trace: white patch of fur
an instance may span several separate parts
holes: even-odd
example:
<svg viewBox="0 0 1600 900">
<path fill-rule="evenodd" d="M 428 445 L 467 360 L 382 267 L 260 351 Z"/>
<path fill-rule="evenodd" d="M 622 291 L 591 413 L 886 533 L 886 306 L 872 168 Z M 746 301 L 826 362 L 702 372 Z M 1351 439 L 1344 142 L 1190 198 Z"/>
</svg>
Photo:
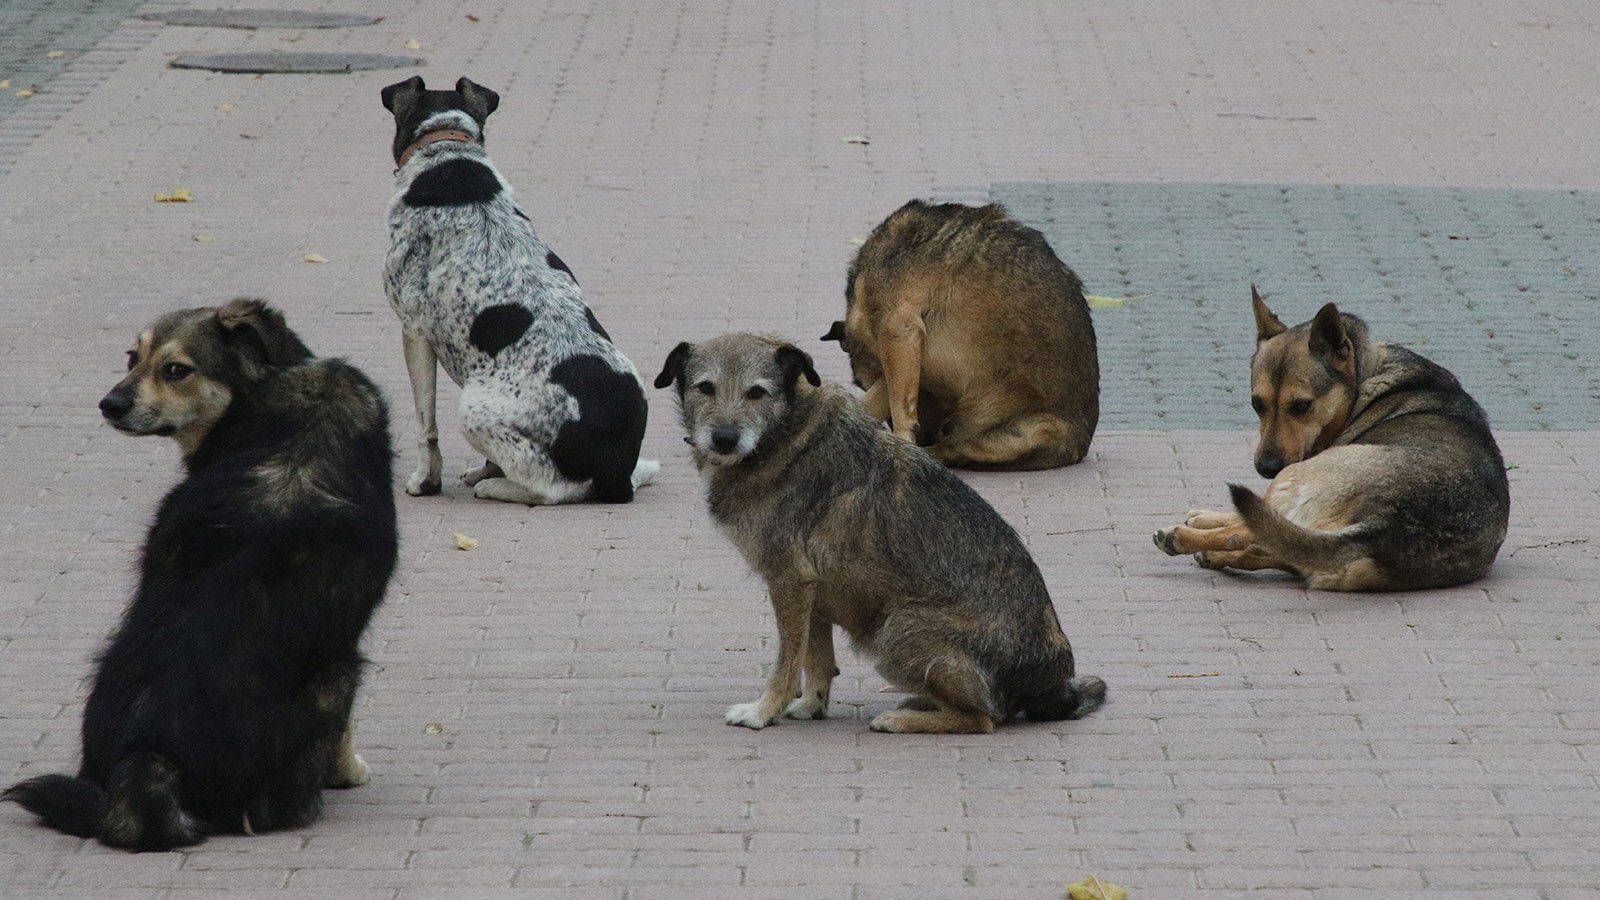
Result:
<svg viewBox="0 0 1600 900">
<path fill-rule="evenodd" d="M 729 708 L 725 715 L 725 724 L 746 727 L 755 730 L 760 730 L 776 722 L 776 717 L 766 718 L 761 717 L 761 705 L 760 701 L 748 703 L 737 704 Z"/>
</svg>

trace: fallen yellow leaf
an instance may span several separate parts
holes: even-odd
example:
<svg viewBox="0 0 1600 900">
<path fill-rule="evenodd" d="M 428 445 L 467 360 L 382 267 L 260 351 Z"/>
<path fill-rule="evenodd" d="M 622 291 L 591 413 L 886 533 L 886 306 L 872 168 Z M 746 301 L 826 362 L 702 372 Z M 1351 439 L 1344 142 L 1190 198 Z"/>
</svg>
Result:
<svg viewBox="0 0 1600 900">
<path fill-rule="evenodd" d="M 51 59 L 57 59 L 62 57 L 65 55 L 65 51 L 57 50 L 53 50 L 46 53 L 46 58 Z"/>
<path fill-rule="evenodd" d="M 191 202 L 192 196 L 188 189 L 178 188 L 168 193 L 159 193 L 154 195 L 155 202 L 172 203 L 184 203 Z"/>
<path fill-rule="evenodd" d="M 328 262 L 327 258 L 319 254 L 313 253 L 308 253 L 303 258 L 304 261 L 308 263 L 315 263 L 319 264 Z"/>
<path fill-rule="evenodd" d="M 214 242 L 215 238 L 208 234 L 193 234 L 193 240 L 200 243 L 210 243 Z"/>
<path fill-rule="evenodd" d="M 230 111 L 234 109 L 234 104 L 225 102 L 217 106 L 217 109 L 223 111 Z"/>
<path fill-rule="evenodd" d="M 20 89 L 15 92 L 15 97 L 25 99 L 34 95 L 33 91 L 29 89 Z"/>
<path fill-rule="evenodd" d="M 1096 876 L 1090 875 L 1080 881 L 1067 885 L 1067 895 L 1070 900 L 1126 900 L 1129 892 L 1124 887 L 1103 881 Z"/>
<path fill-rule="evenodd" d="M 442 725 L 438 723 L 427 723 L 424 727 L 423 731 L 427 734 L 438 734 L 442 733 L 443 729 Z"/>
<path fill-rule="evenodd" d="M 841 138 L 841 142 L 864 145 L 870 144 L 870 139 L 864 135 L 849 135 Z"/>
<path fill-rule="evenodd" d="M 849 243 L 856 245 L 863 245 L 867 239 L 864 238 L 857 237 L 849 239 Z"/>
<path fill-rule="evenodd" d="M 9 79 L 0 80 L 0 90 L 8 90 L 11 86 L 11 82 Z"/>
<path fill-rule="evenodd" d="M 462 533 L 457 532 L 452 534 L 455 546 L 459 549 L 465 551 L 474 550 L 480 546 L 479 540 Z"/>
<path fill-rule="evenodd" d="M 404 46 L 408 49 L 415 50 L 421 49 L 422 46 L 420 42 L 414 39 L 409 39 Z"/>
</svg>

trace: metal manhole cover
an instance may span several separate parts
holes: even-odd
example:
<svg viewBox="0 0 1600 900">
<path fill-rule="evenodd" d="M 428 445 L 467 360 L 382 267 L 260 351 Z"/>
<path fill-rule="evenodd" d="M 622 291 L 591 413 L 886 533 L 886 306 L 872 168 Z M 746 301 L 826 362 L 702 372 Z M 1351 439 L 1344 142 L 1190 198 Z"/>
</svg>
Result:
<svg viewBox="0 0 1600 900">
<path fill-rule="evenodd" d="M 223 53 L 180 56 L 169 63 L 171 67 L 233 73 L 345 73 L 357 70 L 381 69 L 420 66 L 425 62 L 421 58 L 378 54 L 269 51 L 265 52 Z"/>
<path fill-rule="evenodd" d="M 171 25 L 240 28 L 246 29 L 267 28 L 329 28 L 371 25 L 381 21 L 381 17 L 367 15 L 289 10 L 255 9 L 185 9 L 142 14 L 141 18 Z"/>
</svg>

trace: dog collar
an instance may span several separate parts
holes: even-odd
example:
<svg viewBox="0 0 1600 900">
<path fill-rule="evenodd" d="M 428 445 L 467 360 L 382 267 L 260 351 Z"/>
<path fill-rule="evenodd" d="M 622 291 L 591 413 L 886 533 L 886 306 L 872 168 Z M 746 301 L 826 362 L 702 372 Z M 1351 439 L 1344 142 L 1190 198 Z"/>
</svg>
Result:
<svg viewBox="0 0 1600 900">
<path fill-rule="evenodd" d="M 407 147 L 399 157 L 395 170 L 397 172 L 406 165 L 412 155 L 418 150 L 426 146 L 440 142 L 453 141 L 473 143 L 477 140 L 473 135 L 464 131 L 452 129 L 433 131 L 425 134 Z"/>
</svg>

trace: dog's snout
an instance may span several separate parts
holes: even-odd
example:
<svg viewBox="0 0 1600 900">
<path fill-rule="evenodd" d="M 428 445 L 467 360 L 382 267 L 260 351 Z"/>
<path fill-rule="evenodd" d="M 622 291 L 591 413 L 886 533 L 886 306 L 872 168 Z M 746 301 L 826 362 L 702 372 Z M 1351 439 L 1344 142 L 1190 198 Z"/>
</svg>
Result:
<svg viewBox="0 0 1600 900">
<path fill-rule="evenodd" d="M 132 394 L 119 388 L 112 390 L 105 395 L 99 403 L 99 408 L 105 418 L 112 421 L 120 420 L 133 408 L 134 402 Z"/>
<path fill-rule="evenodd" d="M 741 436 L 737 429 L 729 427 L 717 427 L 712 430 L 711 437 L 711 444 L 713 449 L 720 453 L 729 453 L 737 447 Z"/>
<path fill-rule="evenodd" d="M 1269 479 L 1274 478 L 1284 467 L 1284 461 L 1279 453 L 1257 455 L 1255 462 L 1255 468 L 1261 476 Z"/>
</svg>

